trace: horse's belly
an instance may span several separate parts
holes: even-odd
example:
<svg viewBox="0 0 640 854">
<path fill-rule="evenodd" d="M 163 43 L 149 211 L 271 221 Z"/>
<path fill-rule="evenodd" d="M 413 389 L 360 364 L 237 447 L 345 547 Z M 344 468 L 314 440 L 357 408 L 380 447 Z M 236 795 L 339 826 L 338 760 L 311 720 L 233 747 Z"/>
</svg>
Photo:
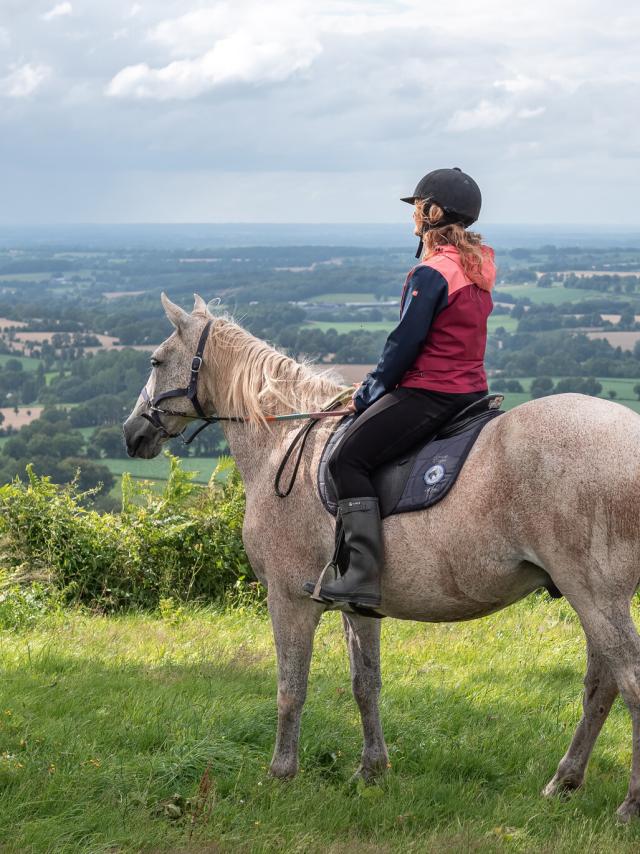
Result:
<svg viewBox="0 0 640 854">
<path fill-rule="evenodd" d="M 443 622 L 469 620 L 484 616 L 510 605 L 544 585 L 548 579 L 542 569 L 524 560 L 492 565 L 479 560 L 476 567 L 455 570 L 444 563 L 415 570 L 399 567 L 387 566 L 383 575 L 383 610 L 386 615 L 397 618 L 429 622 Z"/>
</svg>

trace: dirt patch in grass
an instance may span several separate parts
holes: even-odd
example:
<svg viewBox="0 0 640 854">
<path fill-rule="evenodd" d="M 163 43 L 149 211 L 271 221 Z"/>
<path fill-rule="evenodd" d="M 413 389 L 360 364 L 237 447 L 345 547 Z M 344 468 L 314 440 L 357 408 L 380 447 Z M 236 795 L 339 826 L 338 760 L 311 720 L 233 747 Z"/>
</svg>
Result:
<svg viewBox="0 0 640 854">
<path fill-rule="evenodd" d="M 26 322 L 17 321 L 2 317 L 0 317 L 0 332 L 5 331 L 9 329 L 15 329 L 22 328 L 28 325 Z"/>
<path fill-rule="evenodd" d="M 329 368 L 342 378 L 346 384 L 351 384 L 357 382 L 362 382 L 365 376 L 374 367 L 371 365 L 349 364 L 330 364 L 326 365 L 317 365 L 318 372 Z"/>
<path fill-rule="evenodd" d="M 144 293 L 144 291 L 140 290 L 134 291 L 123 291 L 103 292 L 103 297 L 108 300 L 119 299 L 117 298 L 132 296 L 136 296 L 140 295 Z"/>
<path fill-rule="evenodd" d="M 0 412 L 4 417 L 2 424 L 2 428 L 11 427 L 15 429 L 19 429 L 24 426 L 38 419 L 42 412 L 44 406 L 19 407 L 17 414 L 13 408 L 6 407 L 0 408 Z"/>
<path fill-rule="evenodd" d="M 632 350 L 635 345 L 640 339 L 640 331 L 617 331 L 613 332 L 603 331 L 593 331 L 585 333 L 591 339 L 603 339 L 608 341 L 611 346 L 616 347 L 620 346 L 624 350 Z"/>
</svg>

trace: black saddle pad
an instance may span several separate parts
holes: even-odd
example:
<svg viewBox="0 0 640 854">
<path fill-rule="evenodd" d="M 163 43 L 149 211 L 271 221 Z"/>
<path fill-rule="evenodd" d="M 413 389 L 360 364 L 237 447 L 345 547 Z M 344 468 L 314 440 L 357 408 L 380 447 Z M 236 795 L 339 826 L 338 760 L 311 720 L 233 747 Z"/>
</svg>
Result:
<svg viewBox="0 0 640 854">
<path fill-rule="evenodd" d="M 453 485 L 478 435 L 488 422 L 503 413 L 499 408 L 485 409 L 459 421 L 454 421 L 439 430 L 438 434 L 397 459 L 381 467 L 374 474 L 373 481 L 380 503 L 381 518 L 395 514 L 423 509 L 431 506 L 443 498 Z M 343 418 L 325 445 L 318 470 L 318 489 L 325 508 L 335 516 L 337 512 L 337 501 L 334 487 L 327 464 L 356 415 Z"/>
</svg>

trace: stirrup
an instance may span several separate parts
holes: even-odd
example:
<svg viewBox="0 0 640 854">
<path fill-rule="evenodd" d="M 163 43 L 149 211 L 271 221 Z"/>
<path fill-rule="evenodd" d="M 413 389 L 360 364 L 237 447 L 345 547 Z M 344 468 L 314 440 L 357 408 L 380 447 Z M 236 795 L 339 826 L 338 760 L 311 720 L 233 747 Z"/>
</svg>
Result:
<svg viewBox="0 0 640 854">
<path fill-rule="evenodd" d="M 303 585 L 303 589 L 310 594 L 310 598 L 315 601 L 326 606 L 328 604 L 328 600 L 324 599 L 320 594 L 320 590 L 326 575 L 329 570 L 332 571 L 334 579 L 337 577 L 338 571 L 337 565 L 332 557 L 325 565 L 315 585 L 311 582 L 305 582 Z"/>
</svg>

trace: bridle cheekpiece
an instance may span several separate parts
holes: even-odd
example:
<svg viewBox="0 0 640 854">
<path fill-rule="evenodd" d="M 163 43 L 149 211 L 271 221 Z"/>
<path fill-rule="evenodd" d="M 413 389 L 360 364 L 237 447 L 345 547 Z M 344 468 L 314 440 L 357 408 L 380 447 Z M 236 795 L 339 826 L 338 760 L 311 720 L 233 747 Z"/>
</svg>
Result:
<svg viewBox="0 0 640 854">
<path fill-rule="evenodd" d="M 203 363 L 203 357 L 204 351 L 211 327 L 212 321 L 208 320 L 200 336 L 195 354 L 192 360 L 188 386 L 164 392 L 151 398 L 145 385 L 141 391 L 141 395 L 147 406 L 148 411 L 139 413 L 167 438 L 173 438 L 180 437 L 185 444 L 190 444 L 201 431 L 210 424 L 222 420 L 237 420 L 223 418 L 219 416 L 207 416 L 200 403 L 197 393 L 198 379 Z M 177 432 L 170 432 L 161 421 L 160 415 L 164 415 L 185 418 L 191 420 L 202 420 L 203 422 L 191 435 L 185 438 L 186 427 Z M 196 415 L 190 415 L 158 406 L 162 401 L 179 397 L 186 397 L 195 409 Z"/>
</svg>

